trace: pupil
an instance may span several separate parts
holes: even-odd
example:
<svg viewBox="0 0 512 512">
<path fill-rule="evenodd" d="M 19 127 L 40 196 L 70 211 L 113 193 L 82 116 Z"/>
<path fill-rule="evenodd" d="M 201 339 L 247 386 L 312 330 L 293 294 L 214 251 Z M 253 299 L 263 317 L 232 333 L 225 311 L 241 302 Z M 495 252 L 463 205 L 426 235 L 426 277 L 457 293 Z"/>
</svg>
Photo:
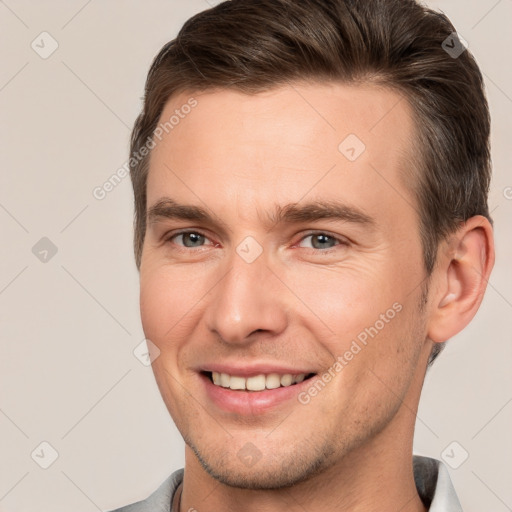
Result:
<svg viewBox="0 0 512 512">
<path fill-rule="evenodd" d="M 200 234 L 196 233 L 187 233 L 183 235 L 184 244 L 188 247 L 195 246 L 200 245 L 200 244 L 203 240 L 204 237 Z M 191 242 L 191 245 L 187 244 L 187 240 Z"/>
<path fill-rule="evenodd" d="M 332 237 L 328 235 L 321 234 L 319 235 L 314 235 L 313 237 L 313 241 L 317 240 L 320 242 L 317 244 L 313 243 L 314 246 L 316 245 L 320 245 L 320 247 L 315 247 L 316 248 L 325 248 L 323 244 L 327 244 L 330 242 Z"/>
</svg>

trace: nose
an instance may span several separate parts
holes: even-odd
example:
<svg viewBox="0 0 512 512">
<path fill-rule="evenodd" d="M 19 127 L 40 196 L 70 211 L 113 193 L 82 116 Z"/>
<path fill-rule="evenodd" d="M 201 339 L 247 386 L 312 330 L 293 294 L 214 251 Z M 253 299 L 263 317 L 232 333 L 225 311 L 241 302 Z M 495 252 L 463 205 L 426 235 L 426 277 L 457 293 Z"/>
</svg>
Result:
<svg viewBox="0 0 512 512">
<path fill-rule="evenodd" d="M 277 335 L 285 330 L 288 320 L 288 306 L 286 302 L 291 300 L 286 294 L 286 287 L 269 267 L 264 252 L 256 260 L 248 263 L 235 252 L 230 260 L 229 270 L 212 291 L 205 315 L 207 327 L 218 335 L 226 343 L 234 345 L 241 345 L 249 343 L 258 337 L 250 336 L 257 332 L 265 332 L 271 335 Z"/>
</svg>

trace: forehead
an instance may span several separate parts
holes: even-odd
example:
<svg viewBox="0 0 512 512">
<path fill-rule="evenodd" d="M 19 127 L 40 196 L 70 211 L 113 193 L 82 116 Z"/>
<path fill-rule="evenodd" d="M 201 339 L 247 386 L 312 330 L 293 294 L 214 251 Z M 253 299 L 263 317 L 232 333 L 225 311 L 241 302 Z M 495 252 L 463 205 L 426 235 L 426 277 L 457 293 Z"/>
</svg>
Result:
<svg viewBox="0 0 512 512">
<path fill-rule="evenodd" d="M 226 209 L 226 204 L 237 204 L 240 218 L 250 217 L 250 212 L 308 198 L 341 199 L 350 204 L 357 204 L 370 214 L 379 215 L 386 208 L 389 215 L 412 209 L 414 201 L 403 179 L 404 171 L 410 163 L 415 130 L 411 108 L 404 97 L 391 89 L 369 85 L 319 84 L 292 84 L 251 95 L 232 90 L 219 90 L 175 95 L 167 102 L 159 121 L 160 126 L 167 125 L 152 152 L 148 180 L 148 207 L 164 195 L 171 195 L 195 204 L 204 199 L 210 208 Z"/>
</svg>

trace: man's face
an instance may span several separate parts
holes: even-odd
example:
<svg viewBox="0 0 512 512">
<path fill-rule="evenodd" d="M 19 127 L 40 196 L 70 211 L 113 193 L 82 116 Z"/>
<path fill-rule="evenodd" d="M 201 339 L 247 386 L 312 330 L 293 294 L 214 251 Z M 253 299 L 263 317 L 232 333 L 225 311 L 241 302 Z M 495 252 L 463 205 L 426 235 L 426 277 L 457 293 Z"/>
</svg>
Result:
<svg viewBox="0 0 512 512">
<path fill-rule="evenodd" d="M 148 223 L 141 263 L 141 314 L 145 335 L 161 352 L 152 365 L 161 394 L 181 434 L 208 473 L 223 482 L 237 487 L 268 488 L 291 485 L 345 460 L 358 451 L 412 428 L 428 350 L 424 316 L 419 307 L 425 275 L 415 201 L 403 177 L 414 129 L 409 105 L 392 91 L 373 87 L 310 84 L 282 87 L 252 96 L 228 90 L 175 96 L 168 102 L 160 120 L 163 124 L 193 96 L 198 104 L 160 140 L 152 153 L 147 187 Z M 187 218 L 185 208 L 166 208 L 168 201 L 203 209 L 209 218 Z M 239 387 L 278 386 L 264 391 L 233 389 Z M 325 216 L 325 206 L 339 206 L 335 216 Z M 218 386 L 210 381 L 213 372 L 224 373 Z"/>
</svg>

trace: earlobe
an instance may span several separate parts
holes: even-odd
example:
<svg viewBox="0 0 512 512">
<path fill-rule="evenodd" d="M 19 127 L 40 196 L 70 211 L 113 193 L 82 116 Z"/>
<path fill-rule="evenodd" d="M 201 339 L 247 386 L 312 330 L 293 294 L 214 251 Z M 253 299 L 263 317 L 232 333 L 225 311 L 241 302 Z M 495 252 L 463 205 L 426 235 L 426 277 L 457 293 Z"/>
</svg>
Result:
<svg viewBox="0 0 512 512">
<path fill-rule="evenodd" d="M 437 292 L 433 302 L 433 308 L 429 319 L 428 336 L 433 342 L 444 342 L 459 332 L 469 323 L 476 313 L 481 303 L 494 262 L 494 247 L 491 224 L 485 217 L 476 216 L 469 219 L 453 236 L 445 246 L 442 253 L 438 255 L 440 264 L 436 270 Z"/>
</svg>

